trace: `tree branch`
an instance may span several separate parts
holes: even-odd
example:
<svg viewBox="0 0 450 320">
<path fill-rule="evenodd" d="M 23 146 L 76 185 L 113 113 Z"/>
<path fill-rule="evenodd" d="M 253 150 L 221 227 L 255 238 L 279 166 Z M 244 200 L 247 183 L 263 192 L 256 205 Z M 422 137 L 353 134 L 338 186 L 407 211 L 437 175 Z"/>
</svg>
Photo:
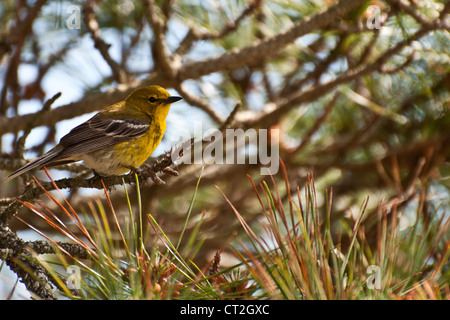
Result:
<svg viewBox="0 0 450 320">
<path fill-rule="evenodd" d="M 83 188 L 102 189 L 105 187 L 108 189 L 116 185 L 126 183 L 128 184 L 136 182 L 136 176 L 134 172 L 130 172 L 129 174 L 120 176 L 113 176 L 101 177 L 95 176 L 89 179 L 71 178 L 67 178 L 41 184 L 40 186 L 30 188 L 26 190 L 3 210 L 0 214 L 0 223 L 5 223 L 17 213 L 22 206 L 21 202 L 30 201 L 35 199 L 47 191 L 51 191 L 56 189 L 77 188 Z M 142 186 L 149 178 L 152 178 L 155 173 L 160 172 L 169 167 L 177 160 L 181 151 L 179 148 L 165 154 L 165 155 L 153 165 L 143 169 L 137 174 Z"/>
<path fill-rule="evenodd" d="M 248 16 L 261 6 L 263 0 L 253 0 L 242 12 L 236 19 L 232 21 L 228 21 L 224 27 L 219 31 L 215 32 L 203 31 L 196 30 L 198 29 L 191 28 L 187 34 L 181 42 L 179 46 L 175 51 L 176 54 L 181 55 L 185 54 L 192 46 L 194 42 L 199 41 L 211 40 L 218 39 L 222 38 L 226 36 L 237 29 L 242 21 Z"/>
<path fill-rule="evenodd" d="M 295 24 L 290 28 L 270 38 L 259 41 L 247 47 L 231 50 L 220 56 L 188 64 L 181 68 L 178 75 L 178 80 L 195 79 L 207 74 L 229 69 L 233 69 L 259 59 L 265 58 L 277 52 L 296 39 L 315 30 L 322 28 L 332 23 L 338 18 L 342 16 L 366 2 L 365 0 L 343 0 L 335 5 Z"/>
<path fill-rule="evenodd" d="M 53 103 L 61 96 L 61 92 L 59 92 L 45 102 L 42 108 L 36 115 L 32 122 L 29 123 L 27 127 L 24 131 L 22 135 L 18 140 L 16 144 L 16 158 L 18 157 L 22 158 L 23 156 L 24 146 L 27 138 L 33 128 L 34 128 L 36 120 L 37 121 L 44 116 L 43 115 L 47 113 Z"/>
<path fill-rule="evenodd" d="M 323 84 L 315 86 L 308 90 L 298 93 L 293 93 L 288 97 L 280 99 L 276 107 L 265 108 L 267 112 L 261 112 L 259 116 L 245 123 L 246 128 L 253 127 L 265 126 L 269 123 L 273 123 L 275 119 L 279 119 L 281 116 L 300 104 L 311 101 L 327 93 L 336 88 L 340 85 L 357 79 L 372 72 L 381 70 L 388 59 L 397 54 L 404 48 L 409 45 L 412 41 L 416 40 L 422 37 L 433 29 L 423 28 L 419 30 L 412 36 L 400 42 L 390 49 L 385 52 L 373 62 L 369 64 L 360 66 L 356 68 L 346 71 L 335 79 Z"/>
<path fill-rule="evenodd" d="M 17 132 L 26 129 L 28 123 L 35 121 L 36 126 L 50 126 L 62 120 L 70 119 L 88 113 L 99 110 L 107 106 L 118 102 L 125 99 L 128 94 L 133 90 L 140 86 L 135 83 L 130 83 L 132 84 L 119 86 L 115 90 L 102 93 L 97 93 L 89 95 L 75 102 L 50 110 L 46 115 L 38 120 L 34 121 L 38 113 L 35 113 L 18 116 L 12 118 L 0 117 L 0 134 L 11 132 Z"/>
<path fill-rule="evenodd" d="M 4 260 L 11 270 L 16 273 L 22 283 L 24 283 L 28 290 L 43 299 L 48 299 L 52 300 L 57 298 L 54 294 L 50 283 L 50 279 L 47 273 L 43 267 L 34 261 L 34 257 L 27 248 L 26 242 L 19 238 L 16 233 L 12 231 L 2 223 L 0 223 L 0 249 L 6 250 L 6 256 L 2 256 L 2 260 Z"/>
<path fill-rule="evenodd" d="M 182 83 L 178 84 L 175 88 L 185 101 L 191 105 L 198 107 L 200 109 L 210 116 L 212 120 L 213 120 L 217 123 L 221 124 L 224 120 L 222 116 L 218 114 L 206 100 L 189 92 L 190 91 L 186 90 Z"/>
<path fill-rule="evenodd" d="M 89 32 L 94 43 L 95 48 L 99 50 L 100 53 L 104 59 L 110 67 L 115 78 L 118 83 L 128 83 L 128 76 L 126 71 L 110 56 L 109 51 L 110 45 L 105 42 L 101 37 L 101 32 L 94 10 L 94 8 L 100 0 L 91 0 L 84 3 L 83 8 L 83 18 L 86 26 Z"/>
<path fill-rule="evenodd" d="M 180 59 L 175 59 L 170 55 L 165 36 L 165 23 L 157 14 L 155 10 L 156 6 L 153 0 L 143 0 L 144 5 L 146 9 L 146 13 L 147 19 L 153 31 L 154 40 L 153 47 L 155 70 L 161 69 L 160 74 L 170 79 L 174 78 L 181 64 Z"/>
<path fill-rule="evenodd" d="M 55 245 L 49 242 L 40 240 L 32 241 L 25 242 L 25 246 L 30 249 L 37 254 L 55 254 L 60 252 L 59 248 L 55 250 Z M 78 244 L 67 243 L 63 242 L 56 242 L 57 247 L 61 248 L 68 253 L 71 257 L 76 258 L 85 259 L 89 259 L 91 256 L 85 248 Z"/>
</svg>

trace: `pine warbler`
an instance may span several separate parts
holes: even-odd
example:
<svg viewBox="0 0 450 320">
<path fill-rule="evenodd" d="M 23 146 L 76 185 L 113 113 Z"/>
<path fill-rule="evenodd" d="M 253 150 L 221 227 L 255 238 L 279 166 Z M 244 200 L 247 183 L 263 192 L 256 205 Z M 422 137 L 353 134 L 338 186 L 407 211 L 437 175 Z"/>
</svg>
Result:
<svg viewBox="0 0 450 320">
<path fill-rule="evenodd" d="M 102 175 L 120 175 L 132 170 L 137 170 L 153 152 L 159 144 L 163 136 L 166 126 L 165 120 L 171 104 L 180 100 L 180 97 L 172 96 L 163 88 L 159 86 L 148 86 L 136 90 L 124 100 L 105 108 L 89 120 L 74 128 L 60 140 L 59 144 L 45 154 L 33 160 L 4 179 L 4 181 L 10 180 L 30 170 L 39 167 L 55 165 L 83 160 L 86 166 L 93 169 L 95 173 Z"/>
</svg>

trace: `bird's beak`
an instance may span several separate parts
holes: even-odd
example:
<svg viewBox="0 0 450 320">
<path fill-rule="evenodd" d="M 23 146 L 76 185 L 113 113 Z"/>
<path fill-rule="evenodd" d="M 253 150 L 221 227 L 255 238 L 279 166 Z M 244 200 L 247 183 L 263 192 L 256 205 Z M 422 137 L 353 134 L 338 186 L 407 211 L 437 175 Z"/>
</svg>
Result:
<svg viewBox="0 0 450 320">
<path fill-rule="evenodd" d="M 163 101 L 167 104 L 171 104 L 178 101 L 182 99 L 181 97 L 175 96 L 171 96 Z"/>
</svg>

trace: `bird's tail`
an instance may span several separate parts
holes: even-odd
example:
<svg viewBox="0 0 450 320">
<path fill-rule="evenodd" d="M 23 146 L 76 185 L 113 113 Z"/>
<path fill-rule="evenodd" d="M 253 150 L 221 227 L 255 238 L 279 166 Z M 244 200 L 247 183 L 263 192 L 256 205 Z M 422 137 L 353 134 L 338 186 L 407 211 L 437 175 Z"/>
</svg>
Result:
<svg viewBox="0 0 450 320">
<path fill-rule="evenodd" d="M 56 147 L 50 150 L 45 154 L 39 157 L 34 159 L 30 162 L 24 166 L 14 172 L 2 180 L 2 182 L 6 182 L 17 177 L 22 174 L 38 167 L 46 165 L 55 160 L 57 160 L 57 156 L 62 152 L 63 147 L 59 146 L 56 146 Z"/>
</svg>

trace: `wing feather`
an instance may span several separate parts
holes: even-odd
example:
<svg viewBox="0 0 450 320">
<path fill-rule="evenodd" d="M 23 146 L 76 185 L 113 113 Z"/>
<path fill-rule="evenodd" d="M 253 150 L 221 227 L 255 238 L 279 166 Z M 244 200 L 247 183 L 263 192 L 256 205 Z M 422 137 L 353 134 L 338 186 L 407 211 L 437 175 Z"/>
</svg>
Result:
<svg viewBox="0 0 450 320">
<path fill-rule="evenodd" d="M 98 150 L 108 146 L 111 146 L 140 136 L 147 132 L 150 126 L 150 120 L 126 119 L 112 119 L 98 118 L 94 117 L 73 129 L 65 136 L 60 141 L 60 145 L 65 148 L 57 158 L 61 159 Z"/>
</svg>

